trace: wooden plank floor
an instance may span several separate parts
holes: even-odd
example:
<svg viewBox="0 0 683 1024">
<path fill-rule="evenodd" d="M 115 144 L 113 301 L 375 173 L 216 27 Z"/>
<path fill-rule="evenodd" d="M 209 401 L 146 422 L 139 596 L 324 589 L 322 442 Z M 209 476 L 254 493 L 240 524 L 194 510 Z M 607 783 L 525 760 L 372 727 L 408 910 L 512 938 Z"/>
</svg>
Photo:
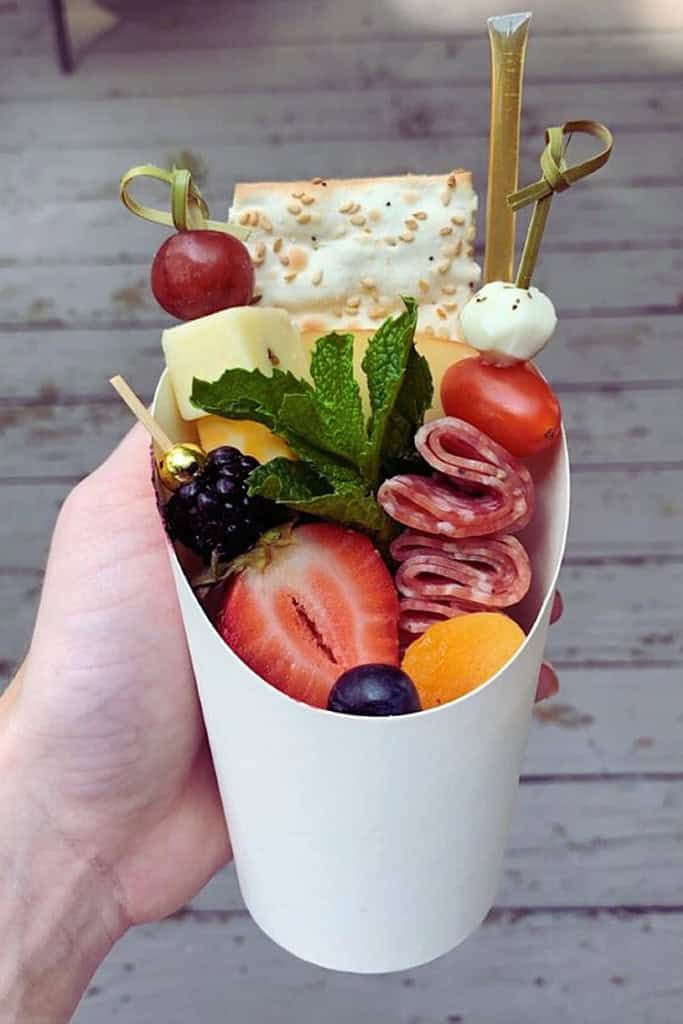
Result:
<svg viewBox="0 0 683 1024">
<path fill-rule="evenodd" d="M 599 116 L 616 129 L 615 157 L 597 178 L 556 201 L 537 282 L 551 292 L 563 319 L 557 338 L 542 360 L 562 399 L 574 464 L 573 522 L 563 584 L 568 612 L 551 634 L 550 652 L 562 671 L 562 694 L 536 712 L 498 905 L 483 928 L 462 949 L 423 970 L 375 979 L 336 975 L 299 963 L 264 938 L 245 913 L 232 869 L 224 871 L 176 917 L 128 935 L 95 977 L 77 1019 L 85 1024 L 117 1021 L 222 1024 L 372 1021 L 376 1024 L 530 1024 L 623 1021 L 629 1024 L 673 1024 L 683 1018 L 680 955 L 683 932 L 683 454 L 681 448 L 683 260 L 683 148 L 679 140 L 683 80 L 683 9 L 678 0 L 542 1 L 537 8 L 528 58 L 522 164 L 523 181 L 535 179 L 543 126 L 572 117 Z M 148 264 L 164 233 L 127 216 L 115 198 L 119 174 L 133 163 L 190 160 L 218 214 L 224 214 L 235 179 L 472 167 L 482 193 L 486 162 L 488 55 L 482 2 L 454 6 L 439 0 L 211 0 L 149 4 L 117 0 L 120 24 L 89 45 L 71 79 L 55 72 L 49 23 L 41 0 L 0 3 L 0 155 L 5 203 L 0 228 L 0 429 L 4 513 L 0 520 L 0 687 L 28 643 L 50 529 L 66 491 L 108 451 L 129 422 L 105 383 L 118 370 L 149 396 L 161 364 L 158 333 L 166 321 L 147 293 Z M 87 28 L 86 0 L 71 0 L 73 28 Z"/>
</svg>

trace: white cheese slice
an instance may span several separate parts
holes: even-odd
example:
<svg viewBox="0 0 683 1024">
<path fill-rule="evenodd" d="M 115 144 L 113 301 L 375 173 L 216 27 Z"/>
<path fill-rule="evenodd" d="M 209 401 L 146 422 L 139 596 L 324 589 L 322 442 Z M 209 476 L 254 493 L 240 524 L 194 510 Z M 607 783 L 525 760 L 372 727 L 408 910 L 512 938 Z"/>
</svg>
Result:
<svg viewBox="0 0 683 1024">
<path fill-rule="evenodd" d="M 193 378 L 214 382 L 228 369 L 260 370 L 270 376 L 274 366 L 292 373 L 298 378 L 308 378 L 309 358 L 298 331 L 284 310 L 249 306 L 228 309 L 163 330 L 162 345 L 180 413 L 184 420 L 193 421 L 207 414 L 190 403 Z"/>
<path fill-rule="evenodd" d="M 265 304 L 285 308 L 302 330 L 323 333 L 331 330 L 374 329 L 388 316 L 403 309 L 401 295 L 412 296 L 419 302 L 418 330 L 432 337 L 459 339 L 459 312 L 478 285 L 481 270 L 472 257 L 477 201 L 469 172 L 460 170 L 441 175 L 339 180 L 315 178 L 311 181 L 237 184 L 229 219 L 251 230 L 247 243 L 255 266 L 256 289 Z"/>
</svg>

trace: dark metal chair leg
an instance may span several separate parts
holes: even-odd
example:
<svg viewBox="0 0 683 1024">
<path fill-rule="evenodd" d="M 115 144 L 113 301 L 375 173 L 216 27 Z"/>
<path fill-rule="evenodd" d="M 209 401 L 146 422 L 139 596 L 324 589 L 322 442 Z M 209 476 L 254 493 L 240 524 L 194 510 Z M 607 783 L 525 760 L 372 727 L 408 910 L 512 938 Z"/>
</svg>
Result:
<svg viewBox="0 0 683 1024">
<path fill-rule="evenodd" d="M 57 47 L 60 67 L 63 73 L 69 73 L 73 72 L 74 68 L 73 56 L 71 47 L 63 4 L 63 0 L 49 0 L 51 9 Z"/>
</svg>

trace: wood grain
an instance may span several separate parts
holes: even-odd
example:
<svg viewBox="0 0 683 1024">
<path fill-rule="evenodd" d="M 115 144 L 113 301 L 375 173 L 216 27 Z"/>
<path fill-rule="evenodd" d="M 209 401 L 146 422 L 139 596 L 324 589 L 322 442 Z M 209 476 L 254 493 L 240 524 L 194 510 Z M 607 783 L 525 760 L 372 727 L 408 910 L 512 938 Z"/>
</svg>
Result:
<svg viewBox="0 0 683 1024">
<path fill-rule="evenodd" d="M 489 85 L 489 50 L 486 38 L 450 35 L 446 38 L 361 41 L 334 44 L 324 40 L 315 45 L 229 46 L 229 40 L 221 40 L 207 61 L 198 50 L 186 49 L 173 54 L 174 79 L 184 95 L 210 94 L 214 96 L 281 89 L 302 91 L 333 88 L 342 92 L 360 83 L 366 90 L 389 85 L 423 88 L 445 83 L 458 87 L 463 83 Z M 663 85 L 682 70 L 683 32 L 614 32 L 607 34 L 585 34 L 541 37 L 535 32 L 526 60 L 525 83 L 557 81 L 557 63 L 564 63 L 563 80 L 588 82 L 636 80 L 661 81 Z M 6 73 L 0 87 L 1 97 L 20 101 L 128 98 L 159 96 L 159 69 L 152 50 L 112 51 L 101 45 L 96 53 L 86 55 L 79 65 L 77 76 L 61 76 L 50 63 L 37 56 L 11 56 L 2 61 Z"/>
<path fill-rule="evenodd" d="M 683 915 L 649 911 L 638 913 L 587 910 L 576 913 L 497 912 L 469 941 L 446 957 L 417 971 L 374 977 L 333 973 L 302 963 L 276 947 L 243 915 L 227 915 L 199 922 L 190 917 L 133 930 L 106 960 L 77 1016 L 77 1024 L 104 1024 L 117 1019 L 132 1019 L 138 1024 L 158 1024 L 161 1006 L 164 1024 L 223 1024 L 228 1019 L 235 1024 L 280 1024 L 284 1021 L 348 1024 L 354 1020 L 379 1024 L 545 1024 L 585 1024 L 596 1021 L 636 1024 L 671 1024 L 679 1018 L 681 991 L 679 976 Z"/>
<path fill-rule="evenodd" d="M 74 100 L 67 104 L 49 102 L 32 104 L 29 118 L 25 103 L 9 101 L 4 104 L 3 119 L 6 128 L 0 141 L 0 150 L 16 150 L 28 146 L 38 150 L 79 148 L 83 142 L 83 124 L 87 122 L 89 146 L 110 146 L 115 124 L 117 145 L 133 144 L 144 137 L 147 145 L 163 144 L 177 147 L 180 123 L 187 128 L 183 131 L 184 144 L 258 142 L 276 139 L 284 143 L 296 141 L 363 140 L 406 138 L 463 137 L 484 140 L 488 132 L 488 86 L 463 83 L 458 88 L 459 103 L 454 104 L 452 87 L 434 84 L 425 95 L 413 88 L 350 89 L 343 94 L 342 104 L 335 89 L 317 89 L 313 94 L 264 91 L 235 96 L 228 94 L 220 98 L 221 118 L 217 118 L 214 106 L 203 96 L 185 96 L 177 83 L 172 93 L 161 98 L 148 97 L 143 105 L 134 99 Z M 677 125 L 683 92 L 683 86 L 675 79 L 663 89 L 656 83 L 622 83 L 617 91 L 611 83 L 591 84 L 591 113 L 595 119 L 609 121 L 614 131 L 650 130 Z M 544 127 L 570 119 L 584 105 L 584 84 L 530 83 L 526 90 L 522 121 L 524 134 L 542 148 Z"/>
<path fill-rule="evenodd" d="M 174 162 L 200 169 L 199 178 L 208 193 L 224 198 L 215 205 L 216 216 L 226 213 L 234 182 L 276 176 L 283 180 L 311 177 L 316 174 L 351 177 L 409 172 L 428 173 L 463 165 L 472 170 L 477 188 L 482 191 L 486 178 L 487 148 L 484 140 L 455 135 L 440 139 L 409 138 L 390 140 L 373 139 L 371 146 L 359 140 L 326 143 L 269 141 L 241 144 L 231 140 L 226 157 L 226 147 L 211 140 L 193 142 L 190 124 L 179 141 L 120 145 L 111 142 L 106 148 L 93 148 L 81 135 L 76 146 L 68 150 L 51 150 L 49 160 L 33 158 L 32 151 L 22 150 L 3 153 L 3 180 L 6 196 L 25 205 L 115 198 L 121 173 L 144 158 L 149 162 L 169 166 Z M 617 155 L 591 181 L 589 190 L 602 192 L 614 186 L 637 185 L 648 187 L 683 183 L 683 155 L 674 132 L 649 131 L 619 134 Z M 534 180 L 538 173 L 539 136 L 524 136 L 521 141 L 520 180 Z"/>
<path fill-rule="evenodd" d="M 112 195 L 111 199 L 66 203 L 55 200 L 25 207 L 21 205 L 7 211 L 0 249 L 0 265 L 21 264 L 51 264 L 134 263 L 149 266 L 155 249 L 167 233 L 138 218 L 126 214 L 119 200 Z M 548 236 L 543 248 L 544 260 L 552 259 L 551 254 L 558 251 L 602 251 L 620 248 L 661 249 L 678 247 L 683 233 L 683 186 L 658 188 L 656 204 L 651 202 L 651 190 L 643 188 L 579 189 L 554 205 Z M 216 201 L 206 196 L 212 208 L 226 216 L 226 200 Z M 165 195 L 160 189 L 151 201 L 163 206 Z M 476 254 L 482 262 L 482 252 Z"/>
</svg>

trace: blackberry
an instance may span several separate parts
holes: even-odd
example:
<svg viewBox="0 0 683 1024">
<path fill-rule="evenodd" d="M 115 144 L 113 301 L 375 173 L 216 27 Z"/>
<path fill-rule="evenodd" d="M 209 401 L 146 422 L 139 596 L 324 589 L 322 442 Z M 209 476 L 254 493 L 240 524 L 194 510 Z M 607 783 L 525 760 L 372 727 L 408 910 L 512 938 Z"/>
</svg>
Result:
<svg viewBox="0 0 683 1024">
<path fill-rule="evenodd" d="M 259 465 L 253 457 L 243 455 L 237 448 L 223 446 L 209 453 L 205 467 L 191 480 L 183 485 L 171 496 L 164 510 L 166 527 L 170 537 L 181 542 L 200 556 L 206 565 L 210 564 L 213 555 L 221 562 L 228 561 L 249 549 L 263 532 L 282 521 L 282 515 L 275 503 L 263 498 L 248 496 L 247 476 Z"/>
</svg>

